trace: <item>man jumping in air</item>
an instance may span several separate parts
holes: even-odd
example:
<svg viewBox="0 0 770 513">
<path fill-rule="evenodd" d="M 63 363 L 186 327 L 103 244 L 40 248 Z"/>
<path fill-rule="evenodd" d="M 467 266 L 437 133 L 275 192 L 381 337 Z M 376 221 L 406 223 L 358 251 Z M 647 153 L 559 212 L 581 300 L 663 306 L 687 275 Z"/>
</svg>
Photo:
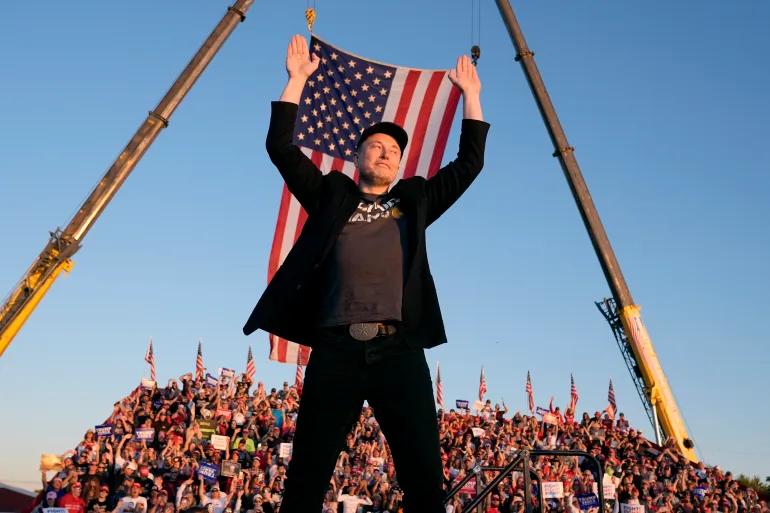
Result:
<svg viewBox="0 0 770 513">
<path fill-rule="evenodd" d="M 273 101 L 266 149 L 289 189 L 308 214 L 302 233 L 269 284 L 242 330 L 248 335 L 259 329 L 312 348 L 306 373 L 281 513 L 311 513 L 319 510 L 344 441 L 358 418 L 365 400 L 371 406 L 391 450 L 407 513 L 443 513 L 443 474 L 432 380 L 423 350 L 448 342 L 426 252 L 425 231 L 463 194 L 482 170 L 489 124 L 483 121 L 480 100 L 481 83 L 468 56 L 461 56 L 448 78 L 463 94 L 463 117 L 457 157 L 428 179 L 417 176 L 395 182 L 409 137 L 404 129 L 391 122 L 379 122 L 364 130 L 356 142 L 354 162 L 359 174 L 359 184 L 341 172 L 322 173 L 292 140 L 305 82 L 318 68 L 321 58 L 310 53 L 306 39 L 298 34 L 289 43 L 286 62 L 288 80 L 279 101 Z"/>
</svg>

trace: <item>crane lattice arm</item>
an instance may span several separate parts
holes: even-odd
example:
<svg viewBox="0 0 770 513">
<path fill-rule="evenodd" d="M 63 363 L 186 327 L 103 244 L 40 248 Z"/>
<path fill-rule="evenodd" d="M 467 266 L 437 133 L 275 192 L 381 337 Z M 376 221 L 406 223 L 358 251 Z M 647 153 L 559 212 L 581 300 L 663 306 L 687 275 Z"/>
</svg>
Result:
<svg viewBox="0 0 770 513">
<path fill-rule="evenodd" d="M 72 257 L 78 250 L 83 239 L 163 128 L 168 127 L 168 121 L 179 105 L 238 24 L 243 21 L 254 0 L 236 0 L 226 13 L 154 110 L 150 111 L 146 119 L 66 227 L 50 234 L 50 240 L 39 256 L 0 306 L 0 357 L 3 354 L 36 307 L 62 272 L 68 272 L 73 266 Z"/>
<path fill-rule="evenodd" d="M 640 315 L 640 307 L 635 305 L 574 155 L 574 150 L 568 142 L 534 60 L 534 54 L 528 47 L 508 0 L 495 0 L 517 54 L 516 59 L 522 67 L 554 147 L 554 156 L 558 158 L 615 301 L 605 303 L 607 310 L 602 310 L 613 329 L 625 359 L 656 433 L 656 438 L 659 443 L 660 430 L 666 436 L 674 438 L 685 456 L 692 461 L 697 461 L 692 440 L 688 436 L 683 420 Z"/>
</svg>

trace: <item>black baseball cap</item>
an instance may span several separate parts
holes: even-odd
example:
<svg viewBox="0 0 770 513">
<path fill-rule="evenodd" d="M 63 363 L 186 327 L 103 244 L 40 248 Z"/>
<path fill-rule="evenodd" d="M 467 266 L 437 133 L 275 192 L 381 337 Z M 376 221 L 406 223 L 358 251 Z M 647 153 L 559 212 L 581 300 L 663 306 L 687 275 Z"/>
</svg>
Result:
<svg viewBox="0 0 770 513">
<path fill-rule="evenodd" d="M 402 154 L 403 154 L 409 139 L 407 132 L 402 127 L 395 123 L 391 122 L 379 122 L 365 129 L 362 133 L 357 146 L 357 150 L 365 140 L 376 133 L 382 133 L 393 137 L 399 146 Z"/>
</svg>

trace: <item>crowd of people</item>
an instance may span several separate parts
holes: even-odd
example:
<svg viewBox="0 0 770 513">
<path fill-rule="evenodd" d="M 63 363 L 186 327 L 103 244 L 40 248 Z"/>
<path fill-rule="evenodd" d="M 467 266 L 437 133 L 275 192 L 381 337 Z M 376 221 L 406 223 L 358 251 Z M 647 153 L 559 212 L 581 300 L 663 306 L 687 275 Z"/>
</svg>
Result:
<svg viewBox="0 0 770 513">
<path fill-rule="evenodd" d="M 242 375 L 223 382 L 210 377 L 197 379 L 188 374 L 162 388 L 144 385 L 116 405 L 107 422 L 88 430 L 51 479 L 44 470 L 42 500 L 32 513 L 51 507 L 65 507 L 69 513 L 179 513 L 202 507 L 210 513 L 279 513 L 287 470 L 291 465 L 291 446 L 296 419 L 301 410 L 301 390 L 286 381 L 281 388 L 267 391 L 261 382 L 254 386 Z M 587 498 L 602 485 L 607 511 L 621 513 L 770 513 L 770 507 L 754 491 L 740 486 L 728 471 L 687 461 L 671 439 L 660 447 L 645 439 L 641 430 L 630 427 L 622 412 L 611 420 L 605 411 L 575 417 L 569 408 L 562 414 L 557 407 L 546 423 L 535 415 L 510 414 L 506 406 L 487 404 L 479 411 L 438 409 L 446 490 L 451 490 L 476 466 L 505 466 L 522 449 L 565 449 L 590 452 L 600 461 L 601 469 L 592 468 L 588 459 L 572 456 L 537 457 L 533 463 L 543 484 L 542 503 L 537 492 L 532 496 L 533 505 L 540 513 L 597 511 Z M 400 512 L 402 495 L 387 443 L 370 408 L 365 407 L 343 446 L 320 513 Z M 483 502 L 486 513 L 520 513 L 525 510 L 524 477 L 516 472 L 505 478 Z M 447 502 L 447 513 L 458 513 L 475 497 L 476 489 L 472 482 Z M 484 484 L 496 476 L 495 471 L 475 474 Z"/>
</svg>

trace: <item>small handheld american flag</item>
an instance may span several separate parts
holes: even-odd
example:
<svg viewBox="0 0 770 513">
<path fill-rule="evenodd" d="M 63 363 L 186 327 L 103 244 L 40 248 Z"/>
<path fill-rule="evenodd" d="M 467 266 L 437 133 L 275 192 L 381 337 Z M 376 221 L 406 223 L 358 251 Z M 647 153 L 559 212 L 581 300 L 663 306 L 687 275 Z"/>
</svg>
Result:
<svg viewBox="0 0 770 513">
<path fill-rule="evenodd" d="M 533 393 L 533 388 L 532 386 L 530 373 L 528 370 L 527 377 L 526 387 L 526 391 L 528 398 L 528 405 L 530 410 L 534 415 L 535 411 L 535 403 Z"/>
<path fill-rule="evenodd" d="M 576 386 L 573 375 L 571 375 L 571 392 L 570 394 L 571 398 L 569 407 L 574 415 L 576 407 L 579 398 Z"/>
<path fill-rule="evenodd" d="M 151 375 L 150 379 L 153 381 L 156 381 L 156 372 L 154 356 L 152 341 L 152 338 L 150 338 L 147 351 L 145 357 L 145 361 L 150 364 L 151 368 Z"/>
<path fill-rule="evenodd" d="M 203 341 L 199 340 L 196 361 L 196 371 L 195 380 L 202 380 L 204 371 L 202 352 L 202 342 Z"/>
<path fill-rule="evenodd" d="M 248 355 L 247 354 L 246 377 L 248 382 L 253 383 L 255 374 L 255 366 L 253 358 L 251 345 L 249 346 Z"/>
<path fill-rule="evenodd" d="M 485 378 L 484 369 L 482 365 L 481 371 L 479 387 L 479 401 L 483 401 L 483 398 L 487 390 L 486 382 Z"/>
<path fill-rule="evenodd" d="M 616 411 L 617 411 L 616 402 L 613 384 L 612 383 L 612 379 L 610 378 L 608 395 L 608 399 L 609 405 L 606 411 L 611 419 L 614 419 Z"/>
</svg>

